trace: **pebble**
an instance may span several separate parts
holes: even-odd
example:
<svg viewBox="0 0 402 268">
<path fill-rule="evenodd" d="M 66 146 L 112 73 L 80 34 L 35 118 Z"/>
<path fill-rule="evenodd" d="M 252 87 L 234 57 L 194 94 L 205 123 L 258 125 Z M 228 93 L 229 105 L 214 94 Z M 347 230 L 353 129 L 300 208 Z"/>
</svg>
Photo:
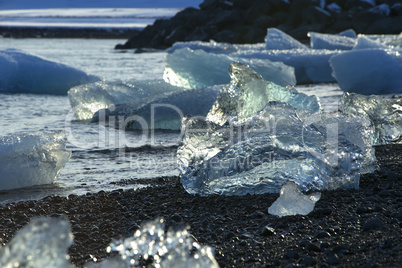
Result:
<svg viewBox="0 0 402 268">
<path fill-rule="evenodd" d="M 274 235 L 275 231 L 275 229 L 271 227 L 267 226 L 264 226 L 261 232 L 261 235 L 266 237 Z"/>
<path fill-rule="evenodd" d="M 317 238 L 320 239 L 332 236 L 327 232 L 325 231 L 321 231 L 315 234 L 316 239 Z"/>
<path fill-rule="evenodd" d="M 379 229 L 385 228 L 385 226 L 383 222 L 379 219 L 378 218 L 374 218 L 374 219 L 367 220 L 362 226 L 363 231 L 369 231 Z"/>
</svg>

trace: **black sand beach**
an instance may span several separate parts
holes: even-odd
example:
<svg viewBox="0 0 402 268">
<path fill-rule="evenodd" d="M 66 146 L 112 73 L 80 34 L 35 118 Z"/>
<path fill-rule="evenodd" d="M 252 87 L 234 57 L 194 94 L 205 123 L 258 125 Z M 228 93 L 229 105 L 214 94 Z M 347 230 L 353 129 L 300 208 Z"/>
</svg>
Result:
<svg viewBox="0 0 402 268">
<path fill-rule="evenodd" d="M 380 170 L 361 177 L 359 190 L 340 190 L 324 192 L 314 211 L 306 216 L 293 216 L 280 218 L 267 214 L 267 209 L 277 198 L 279 194 L 252 195 L 227 197 L 223 196 L 200 197 L 187 194 L 176 177 L 163 178 L 150 182 L 151 187 L 138 190 L 103 192 L 81 196 L 71 195 L 67 198 L 53 196 L 37 201 L 19 202 L 0 206 L 0 241 L 3 245 L 9 241 L 17 231 L 29 222 L 32 217 L 41 216 L 57 217 L 65 214 L 71 223 L 74 236 L 74 243 L 69 250 L 70 258 L 73 264 L 80 266 L 93 261 L 93 257 L 99 260 L 109 257 L 106 248 L 113 239 L 131 236 L 141 224 L 159 217 L 164 217 L 169 227 L 188 223 L 191 227 L 190 233 L 201 243 L 214 247 L 216 259 L 221 267 L 227 267 L 314 266 L 325 267 L 329 266 L 350 267 L 400 267 L 402 260 L 401 252 L 402 202 L 402 145 L 376 146 L 376 153 Z M 127 183 L 142 183 L 145 181 L 128 181 Z"/>
</svg>

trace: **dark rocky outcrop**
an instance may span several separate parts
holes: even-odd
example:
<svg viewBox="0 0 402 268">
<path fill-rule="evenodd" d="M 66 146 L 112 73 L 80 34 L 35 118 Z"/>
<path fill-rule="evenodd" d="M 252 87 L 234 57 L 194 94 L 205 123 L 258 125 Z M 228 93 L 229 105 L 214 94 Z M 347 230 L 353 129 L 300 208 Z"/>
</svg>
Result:
<svg viewBox="0 0 402 268">
<path fill-rule="evenodd" d="M 254 43 L 263 42 L 268 27 L 276 27 L 301 41 L 307 41 L 307 32 L 311 31 L 331 33 L 335 33 L 352 28 L 358 33 L 377 34 L 399 34 L 402 30 L 402 5 L 399 0 L 377 0 L 375 7 L 366 1 L 356 0 L 327 0 L 325 7 L 320 6 L 321 1 L 315 0 L 293 0 L 288 1 L 275 0 L 205 0 L 198 9 L 188 8 L 181 11 L 170 19 L 161 19 L 137 33 L 124 44 L 117 45 L 116 49 L 141 48 L 151 48 L 164 49 L 169 47 L 176 41 L 208 41 L 212 39 L 219 42 L 240 43 Z"/>
</svg>

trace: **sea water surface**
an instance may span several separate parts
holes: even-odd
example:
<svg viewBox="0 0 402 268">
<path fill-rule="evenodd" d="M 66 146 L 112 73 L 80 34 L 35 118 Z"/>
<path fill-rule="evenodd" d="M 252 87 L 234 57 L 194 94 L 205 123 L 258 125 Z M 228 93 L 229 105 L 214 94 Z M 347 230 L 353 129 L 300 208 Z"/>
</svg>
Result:
<svg viewBox="0 0 402 268">
<path fill-rule="evenodd" d="M 78 122 L 73 120 L 71 108 L 67 96 L 36 95 L 28 94 L 0 94 L 0 136 L 19 133 L 65 131 L 68 135 L 68 141 L 67 148 L 72 151 L 72 157 L 66 165 L 56 183 L 52 185 L 38 186 L 0 192 L 0 204 L 22 200 L 37 199 L 50 195 L 86 194 L 85 193 L 146 186 L 146 184 L 133 183 L 139 179 L 150 179 L 166 176 L 175 176 L 179 174 L 176 168 L 176 146 L 182 133 L 169 131 L 148 131 L 138 132 L 117 130 L 86 122 Z M 116 44 L 125 42 L 127 40 L 77 39 L 12 39 L 0 38 L 0 49 L 13 48 L 20 49 L 48 59 L 75 67 L 88 73 L 101 76 L 107 81 L 136 79 L 140 80 L 149 79 L 161 79 L 163 73 L 165 52 L 135 54 L 132 50 L 119 51 L 113 49 Z M 336 110 L 342 93 L 337 84 L 299 85 L 297 89 L 307 94 L 319 96 L 323 107 L 328 111 Z"/>
</svg>

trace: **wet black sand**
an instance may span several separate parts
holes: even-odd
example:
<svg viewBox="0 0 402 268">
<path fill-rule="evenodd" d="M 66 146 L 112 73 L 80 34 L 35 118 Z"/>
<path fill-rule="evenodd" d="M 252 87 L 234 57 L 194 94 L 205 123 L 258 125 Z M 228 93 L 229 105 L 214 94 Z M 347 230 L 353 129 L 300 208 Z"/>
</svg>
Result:
<svg viewBox="0 0 402 268">
<path fill-rule="evenodd" d="M 240 197 L 226 197 L 222 196 L 202 197 L 189 195 L 183 189 L 177 178 L 162 178 L 155 181 L 152 187 L 139 190 L 104 192 L 82 196 L 56 197 L 48 197 L 38 201 L 21 202 L 0 206 L 0 241 L 3 245 L 10 240 L 17 230 L 24 226 L 33 216 L 46 215 L 52 217 L 64 214 L 70 220 L 75 238 L 69 252 L 73 264 L 80 266 L 92 261 L 92 256 L 100 260 L 109 256 L 105 249 L 113 238 L 129 237 L 144 222 L 163 216 L 170 227 L 184 222 L 191 226 L 191 232 L 200 243 L 209 245 L 215 248 L 216 258 L 221 267 L 236 267 L 297 266 L 398 267 L 402 264 L 401 248 L 402 206 L 402 145 L 376 147 L 376 153 L 381 170 L 361 177 L 360 190 L 341 190 L 324 192 L 314 211 L 307 216 L 296 216 L 280 218 L 267 214 L 267 209 L 278 196 L 277 194 L 251 195 Z"/>
</svg>

